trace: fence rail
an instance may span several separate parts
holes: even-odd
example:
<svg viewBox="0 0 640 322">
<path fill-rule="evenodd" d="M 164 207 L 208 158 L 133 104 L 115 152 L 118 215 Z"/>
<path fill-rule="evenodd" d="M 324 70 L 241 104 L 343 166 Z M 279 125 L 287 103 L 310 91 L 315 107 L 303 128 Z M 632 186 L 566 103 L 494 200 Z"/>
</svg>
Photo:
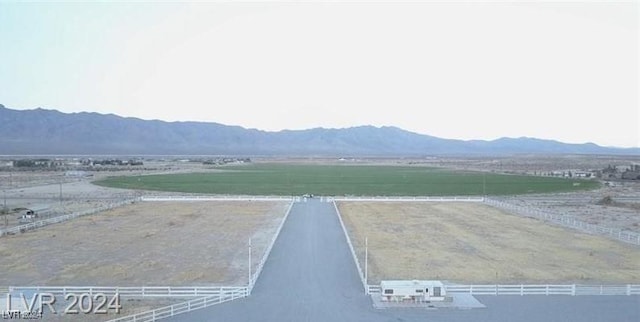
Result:
<svg viewBox="0 0 640 322">
<path fill-rule="evenodd" d="M 514 205 L 503 201 L 488 198 L 484 200 L 486 204 L 508 210 L 513 213 L 525 216 L 530 216 L 557 224 L 563 226 L 591 233 L 602 235 L 627 243 L 638 245 L 640 245 L 640 234 L 613 228 L 590 224 L 576 219 L 570 216 L 552 213 L 531 208 Z"/>
<path fill-rule="evenodd" d="M 297 197 L 285 196 L 144 196 L 140 197 L 141 201 L 146 201 L 150 202 L 159 201 L 288 201 L 293 200 Z"/>
<path fill-rule="evenodd" d="M 379 196 L 373 196 L 369 197 L 361 196 L 362 197 L 354 196 L 350 196 L 346 197 L 328 197 L 331 199 L 328 201 L 369 201 L 392 202 L 424 201 L 427 202 L 483 202 L 485 198 L 481 197 L 455 196 L 427 196 L 405 197 Z"/>
<path fill-rule="evenodd" d="M 242 287 L 234 291 L 230 291 L 223 294 L 195 299 L 181 303 L 163 307 L 156 309 L 139 313 L 110 320 L 108 322 L 148 322 L 170 317 L 195 310 L 223 303 L 248 296 L 248 288 Z"/>
<path fill-rule="evenodd" d="M 293 206 L 293 202 L 291 202 L 287 210 L 272 239 L 261 260 L 255 272 L 252 277 L 248 286 L 248 294 L 250 295 L 253 288 L 262 271 L 263 267 L 266 262 L 275 242 L 277 239 L 283 226 L 286 221 Z"/>
<path fill-rule="evenodd" d="M 70 293 L 80 294 L 81 293 L 93 294 L 102 293 L 106 295 L 111 295 L 118 294 L 124 297 L 183 297 L 222 296 L 227 294 L 247 292 L 247 286 L 240 287 L 232 286 L 183 287 L 161 286 L 130 287 L 92 286 L 25 286 L 27 287 L 16 286 L 8 287 L 9 292 L 22 292 L 26 291 L 51 293 L 55 295 L 66 295 Z"/>
<path fill-rule="evenodd" d="M 334 207 L 344 234 L 350 250 L 358 271 L 358 273 L 366 293 L 368 290 L 368 286 L 366 282 L 360 265 L 356 254 L 347 230 L 342 219 L 341 213 L 340 212 L 335 202 L 333 202 Z"/>
<path fill-rule="evenodd" d="M 380 285 L 367 285 L 366 288 L 367 294 L 377 294 L 381 293 L 381 289 Z"/>
<path fill-rule="evenodd" d="M 627 285 L 578 285 L 574 284 L 564 285 L 546 285 L 508 284 L 502 285 L 446 285 L 445 288 L 448 294 L 494 295 L 567 295 L 571 296 L 590 295 L 624 295 L 628 296 L 635 295 L 640 295 L 640 285 L 629 284 Z M 380 294 L 381 290 L 379 285 L 367 285 L 368 294 Z"/>
<path fill-rule="evenodd" d="M 97 208 L 79 212 L 75 212 L 70 214 L 53 217 L 46 219 L 37 221 L 30 223 L 9 228 L 5 229 L 0 229 L 0 237 L 8 234 L 15 234 L 24 232 L 42 227 L 49 225 L 66 221 L 79 217 L 84 216 L 90 215 L 109 210 L 125 205 L 134 203 L 137 199 L 131 199 Z"/>
</svg>

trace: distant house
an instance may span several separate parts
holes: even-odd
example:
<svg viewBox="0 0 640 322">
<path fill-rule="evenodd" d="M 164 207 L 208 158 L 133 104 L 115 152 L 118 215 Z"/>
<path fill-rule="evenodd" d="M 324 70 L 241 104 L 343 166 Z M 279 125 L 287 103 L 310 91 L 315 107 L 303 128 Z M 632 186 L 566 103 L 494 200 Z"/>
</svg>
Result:
<svg viewBox="0 0 640 322">
<path fill-rule="evenodd" d="M 85 171 L 72 170 L 70 171 L 66 171 L 64 175 L 66 176 L 64 177 L 80 178 L 89 176 L 89 174 Z"/>
<path fill-rule="evenodd" d="M 26 209 L 21 212 L 17 219 L 19 220 L 19 223 L 27 223 L 35 221 L 38 217 L 38 213 L 37 213 L 30 209 Z"/>
<path fill-rule="evenodd" d="M 592 176 L 591 172 L 583 171 L 574 171 L 573 173 L 573 177 L 582 178 L 588 178 Z"/>
</svg>

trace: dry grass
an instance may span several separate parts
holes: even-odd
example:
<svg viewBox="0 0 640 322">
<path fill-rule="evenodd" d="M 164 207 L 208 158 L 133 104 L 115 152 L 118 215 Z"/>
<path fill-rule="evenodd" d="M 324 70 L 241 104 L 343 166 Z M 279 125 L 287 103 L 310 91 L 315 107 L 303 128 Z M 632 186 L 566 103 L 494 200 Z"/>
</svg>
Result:
<svg viewBox="0 0 640 322">
<path fill-rule="evenodd" d="M 369 237 L 369 269 L 370 283 L 377 283 L 382 279 L 439 279 L 463 283 L 640 283 L 640 247 L 620 243 L 601 237 L 549 225 L 536 220 L 512 215 L 486 205 L 471 203 L 361 203 L 341 202 L 339 207 L 360 261 L 364 259 L 364 237 Z"/>
<path fill-rule="evenodd" d="M 287 202 L 266 202 L 216 201 L 212 202 L 158 202 L 140 203 L 50 226 L 37 230 L 0 239 L 0 285 L 108 285 L 131 286 L 154 285 L 201 285 L 222 284 L 227 285 L 246 284 L 248 248 L 248 239 L 252 237 L 254 266 L 263 254 L 286 210 Z"/>
</svg>

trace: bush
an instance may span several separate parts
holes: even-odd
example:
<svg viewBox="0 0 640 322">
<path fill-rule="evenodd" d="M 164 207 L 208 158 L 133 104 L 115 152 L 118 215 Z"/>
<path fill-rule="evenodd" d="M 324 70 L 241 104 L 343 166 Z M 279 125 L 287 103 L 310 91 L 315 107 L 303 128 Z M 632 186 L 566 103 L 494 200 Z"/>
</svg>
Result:
<svg viewBox="0 0 640 322">
<path fill-rule="evenodd" d="M 609 205 L 613 204 L 613 200 L 611 196 L 606 196 L 604 197 L 595 204 L 602 205 Z"/>
</svg>

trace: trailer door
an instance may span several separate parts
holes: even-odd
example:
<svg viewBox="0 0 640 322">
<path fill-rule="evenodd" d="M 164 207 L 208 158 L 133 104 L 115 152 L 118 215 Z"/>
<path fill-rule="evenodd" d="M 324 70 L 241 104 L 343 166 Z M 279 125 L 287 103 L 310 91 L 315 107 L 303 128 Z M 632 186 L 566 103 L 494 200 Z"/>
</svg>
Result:
<svg viewBox="0 0 640 322">
<path fill-rule="evenodd" d="M 441 295 L 441 287 L 434 287 L 434 297 L 440 297 Z"/>
</svg>

